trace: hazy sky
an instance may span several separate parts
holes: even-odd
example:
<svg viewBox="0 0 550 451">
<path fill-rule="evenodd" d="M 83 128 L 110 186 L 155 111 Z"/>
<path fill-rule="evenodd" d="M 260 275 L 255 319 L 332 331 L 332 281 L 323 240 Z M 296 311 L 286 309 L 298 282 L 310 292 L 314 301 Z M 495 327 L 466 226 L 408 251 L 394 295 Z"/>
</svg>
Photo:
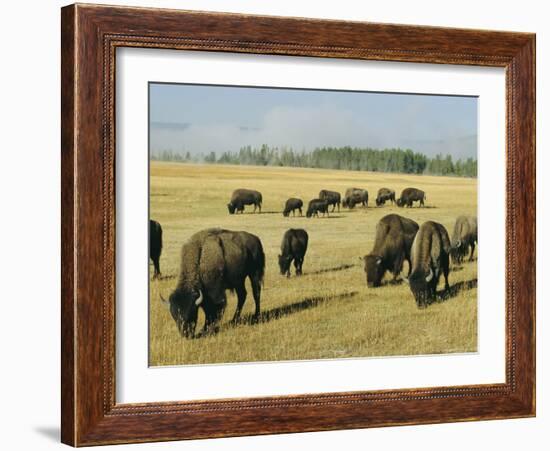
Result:
<svg viewBox="0 0 550 451">
<path fill-rule="evenodd" d="M 219 154 L 225 150 L 237 151 L 244 145 L 287 146 L 299 150 L 325 146 L 342 146 L 382 148 L 400 147 L 412 149 L 432 156 L 437 153 L 450 154 L 455 158 L 477 156 L 477 98 L 465 97 L 287 89 L 209 86 L 172 84 L 150 84 L 150 142 L 152 152 L 167 149 L 179 152 L 204 153 L 215 151 Z"/>
</svg>

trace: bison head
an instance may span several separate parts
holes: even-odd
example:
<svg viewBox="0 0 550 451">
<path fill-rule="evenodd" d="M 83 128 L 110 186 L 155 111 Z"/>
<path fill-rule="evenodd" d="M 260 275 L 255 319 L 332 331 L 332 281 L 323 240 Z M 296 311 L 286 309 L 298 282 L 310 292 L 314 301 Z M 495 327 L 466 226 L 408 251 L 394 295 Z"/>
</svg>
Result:
<svg viewBox="0 0 550 451">
<path fill-rule="evenodd" d="M 288 217 L 289 215 L 289 211 L 285 210 L 284 209 L 283 214 L 284 217 Z"/>
<path fill-rule="evenodd" d="M 180 333 L 182 337 L 189 338 L 193 338 L 194 337 L 198 313 L 198 308 L 201 304 L 204 298 L 201 290 L 196 291 L 194 290 L 186 290 L 176 289 L 170 296 L 168 301 L 166 301 L 161 297 L 162 301 L 167 305 Z"/>
<path fill-rule="evenodd" d="M 368 255 L 363 258 L 365 264 L 364 269 L 366 274 L 367 282 L 367 287 L 378 287 L 381 285 L 381 281 L 384 274 L 385 270 L 382 264 L 382 257 L 375 255 Z"/>
<path fill-rule="evenodd" d="M 404 201 L 400 198 L 398 198 L 395 202 L 398 207 L 403 207 L 404 205 Z"/>
<path fill-rule="evenodd" d="M 313 214 L 313 209 L 308 209 L 306 213 L 306 217 L 309 218 L 311 218 Z"/>
<path fill-rule="evenodd" d="M 435 298 L 435 289 L 436 281 L 431 267 L 427 275 L 424 271 L 419 271 L 412 274 L 410 278 L 405 280 L 409 285 L 416 302 L 418 308 L 426 308 L 430 302 Z"/>
<path fill-rule="evenodd" d="M 232 203 L 228 203 L 227 205 L 229 213 L 232 214 L 234 214 L 236 209 L 236 206 Z"/>
<path fill-rule="evenodd" d="M 291 261 L 292 259 L 290 255 L 278 255 L 278 261 L 281 275 L 287 275 L 287 277 L 290 277 L 290 267 Z"/>
<path fill-rule="evenodd" d="M 385 203 L 381 198 L 377 197 L 375 203 L 376 201 L 376 206 L 379 206 Z"/>
<path fill-rule="evenodd" d="M 451 247 L 450 254 L 452 260 L 454 264 L 459 264 L 461 263 L 464 256 L 467 252 L 467 247 L 462 244 L 461 240 L 457 240 L 457 241 L 453 243 Z"/>
</svg>

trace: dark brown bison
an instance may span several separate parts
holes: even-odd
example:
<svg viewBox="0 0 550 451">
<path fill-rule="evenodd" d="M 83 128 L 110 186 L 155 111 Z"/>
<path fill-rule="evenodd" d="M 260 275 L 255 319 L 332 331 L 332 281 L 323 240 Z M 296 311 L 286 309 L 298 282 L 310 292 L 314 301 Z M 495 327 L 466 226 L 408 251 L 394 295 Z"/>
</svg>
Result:
<svg viewBox="0 0 550 451">
<path fill-rule="evenodd" d="M 154 266 L 154 273 L 153 278 L 157 278 L 161 276 L 160 267 L 160 258 L 162 251 L 162 233 L 163 233 L 161 225 L 156 221 L 150 219 L 149 250 L 149 254 Z"/>
<path fill-rule="evenodd" d="M 438 223 L 432 221 L 428 221 L 422 224 L 414 239 L 411 251 L 412 270 L 408 282 L 415 299 L 417 306 L 421 308 L 425 307 L 436 298 L 436 290 L 441 274 L 443 274 L 445 279 L 445 291 L 449 290 L 448 274 L 449 272 L 449 254 L 451 246 L 448 234 L 444 226 Z"/>
<path fill-rule="evenodd" d="M 364 268 L 367 280 L 368 287 L 379 287 L 386 271 L 390 271 L 393 275 L 395 280 L 402 270 L 403 262 L 406 260 L 409 266 L 409 276 L 412 268 L 410 256 L 411 247 L 419 227 L 415 221 L 395 214 L 391 214 L 381 218 L 376 227 L 375 243 L 371 252 L 364 257 Z"/>
<path fill-rule="evenodd" d="M 419 206 L 424 206 L 424 201 L 426 198 L 424 191 L 414 188 L 407 188 L 402 191 L 400 198 L 396 200 L 396 204 L 400 207 L 412 207 L 414 201 L 420 201 Z"/>
<path fill-rule="evenodd" d="M 194 234 L 182 247 L 179 280 L 168 301 L 162 299 L 169 307 L 172 316 L 181 335 L 187 338 L 194 338 L 199 306 L 203 309 L 205 316 L 204 332 L 217 332 L 219 323 L 226 307 L 226 290 L 235 290 L 239 301 L 232 321 L 237 322 L 246 299 L 245 278 L 250 279 L 255 305 L 255 317 L 258 318 L 260 313 L 260 295 L 265 266 L 265 257 L 260 238 L 247 232 L 239 232 L 220 229 L 207 229 Z"/>
<path fill-rule="evenodd" d="M 308 242 L 308 235 L 306 231 L 302 229 L 289 229 L 284 234 L 281 245 L 281 254 L 277 256 L 281 274 L 290 277 L 290 266 L 293 260 L 296 271 L 296 275 L 298 276 L 302 274 L 302 268 L 305 254 L 307 250 Z"/>
<path fill-rule="evenodd" d="M 326 200 L 329 206 L 332 205 L 332 212 L 334 212 L 337 205 L 338 211 L 340 211 L 341 197 L 340 193 L 333 191 L 325 190 L 321 190 L 319 193 L 319 199 L 324 200 Z"/>
<path fill-rule="evenodd" d="M 306 217 L 309 218 L 313 216 L 319 217 L 319 212 L 323 213 L 323 218 L 325 215 L 329 216 L 328 205 L 327 201 L 319 199 L 314 199 L 309 202 L 307 211 L 306 212 Z"/>
<path fill-rule="evenodd" d="M 283 216 L 288 217 L 291 211 L 293 215 L 294 217 L 295 215 L 295 210 L 299 210 L 300 216 L 302 216 L 302 212 L 303 202 L 301 199 L 295 198 L 290 198 L 285 202 L 285 207 L 283 211 Z"/>
<path fill-rule="evenodd" d="M 342 206 L 346 208 L 353 209 L 356 205 L 360 204 L 365 207 L 369 206 L 368 205 L 368 191 L 363 189 L 355 188 L 350 188 L 346 190 L 344 198 L 342 202 Z"/>
<path fill-rule="evenodd" d="M 469 262 L 473 260 L 473 256 L 478 237 L 477 222 L 477 216 L 463 216 L 458 217 L 455 223 L 454 229 L 451 242 L 451 257 L 454 264 L 461 264 L 465 256 L 468 252 L 470 250 Z"/>
<path fill-rule="evenodd" d="M 378 206 L 384 205 L 386 201 L 391 201 L 392 204 L 394 204 L 396 200 L 395 197 L 395 191 L 387 188 L 380 188 L 377 194 L 376 203 L 377 207 Z"/>
<path fill-rule="evenodd" d="M 232 194 L 231 200 L 227 205 L 230 214 L 239 213 L 239 212 L 244 213 L 244 209 L 245 205 L 254 205 L 254 213 L 258 207 L 260 213 L 261 213 L 262 199 L 262 194 L 258 191 L 246 189 L 236 189 Z"/>
</svg>

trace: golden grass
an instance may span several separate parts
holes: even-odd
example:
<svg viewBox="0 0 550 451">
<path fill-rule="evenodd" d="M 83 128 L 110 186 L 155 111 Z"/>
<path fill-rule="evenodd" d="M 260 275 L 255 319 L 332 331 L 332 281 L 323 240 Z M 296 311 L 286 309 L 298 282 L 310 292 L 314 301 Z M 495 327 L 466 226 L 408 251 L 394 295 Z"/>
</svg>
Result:
<svg viewBox="0 0 550 451">
<path fill-rule="evenodd" d="M 151 366 L 165 365 L 332 358 L 472 352 L 477 351 L 477 263 L 465 263 L 459 268 L 454 267 L 449 277 L 451 286 L 455 286 L 455 296 L 421 311 L 417 308 L 408 286 L 404 283 L 368 289 L 360 257 L 372 250 L 376 222 L 391 211 L 418 221 L 434 220 L 443 224 L 451 234 L 456 217 L 461 214 L 477 214 L 477 182 L 471 179 L 310 169 L 214 165 L 200 165 L 151 162 L 151 218 L 160 222 L 164 231 L 164 246 L 161 262 L 162 279 L 150 282 L 150 335 L 149 362 Z M 169 312 L 158 299 L 161 292 L 166 298 L 175 286 L 181 245 L 195 232 L 208 227 L 221 227 L 233 230 L 245 230 L 260 236 L 266 256 L 266 272 L 260 307 L 267 320 L 253 325 L 246 322 L 235 327 L 229 324 L 236 306 L 236 297 L 228 292 L 228 304 L 219 334 L 188 341 L 180 337 Z M 290 197 L 302 198 L 305 204 L 323 188 L 343 192 L 350 186 L 367 188 L 370 196 L 368 209 L 342 210 L 331 215 L 330 219 L 298 217 L 284 218 L 281 213 L 285 200 Z M 277 258 L 283 233 L 290 227 L 306 229 L 309 235 L 309 247 L 305 259 L 303 276 L 287 279 L 279 274 Z M 398 196 L 403 187 L 413 186 L 424 190 L 427 195 L 426 208 L 402 209 L 394 206 L 374 207 L 375 192 L 383 186 L 395 189 Z M 263 214 L 246 214 L 252 211 L 248 206 L 244 215 L 228 215 L 226 204 L 234 188 L 258 189 L 263 195 Z M 244 317 L 252 313 L 254 304 L 247 280 L 248 297 L 243 310 Z M 203 326 L 201 314 L 197 331 Z"/>
</svg>

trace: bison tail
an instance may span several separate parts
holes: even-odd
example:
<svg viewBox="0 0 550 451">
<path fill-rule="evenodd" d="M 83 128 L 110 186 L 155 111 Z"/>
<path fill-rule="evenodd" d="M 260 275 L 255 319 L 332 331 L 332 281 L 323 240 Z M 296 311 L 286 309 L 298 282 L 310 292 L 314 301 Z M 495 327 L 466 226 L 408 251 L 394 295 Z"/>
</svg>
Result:
<svg viewBox="0 0 550 451">
<path fill-rule="evenodd" d="M 265 271 L 265 254 L 262 247 L 261 249 L 260 247 L 260 252 L 258 258 L 258 271 L 259 279 L 263 286 Z"/>
<path fill-rule="evenodd" d="M 163 231 L 161 226 L 159 224 L 159 246 L 161 250 L 163 247 Z"/>
</svg>

